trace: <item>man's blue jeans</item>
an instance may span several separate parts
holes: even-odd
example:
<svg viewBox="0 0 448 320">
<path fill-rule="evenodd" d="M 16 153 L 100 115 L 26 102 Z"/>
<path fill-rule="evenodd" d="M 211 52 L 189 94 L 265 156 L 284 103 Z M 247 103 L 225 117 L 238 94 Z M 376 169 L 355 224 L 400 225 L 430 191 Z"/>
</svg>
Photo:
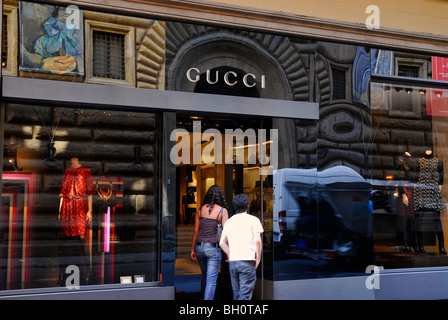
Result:
<svg viewBox="0 0 448 320">
<path fill-rule="evenodd" d="M 234 300 L 251 300 L 252 296 L 255 285 L 256 280 L 256 276 L 255 261 L 229 261 L 229 270 L 230 274 Z"/>
<path fill-rule="evenodd" d="M 201 243 L 201 245 L 196 245 L 195 249 L 198 263 L 201 269 L 202 276 L 201 279 L 201 291 L 203 295 L 204 300 L 213 300 L 214 298 L 217 282 L 220 264 L 222 255 L 221 250 L 218 245 L 216 245 L 209 243 Z"/>
</svg>

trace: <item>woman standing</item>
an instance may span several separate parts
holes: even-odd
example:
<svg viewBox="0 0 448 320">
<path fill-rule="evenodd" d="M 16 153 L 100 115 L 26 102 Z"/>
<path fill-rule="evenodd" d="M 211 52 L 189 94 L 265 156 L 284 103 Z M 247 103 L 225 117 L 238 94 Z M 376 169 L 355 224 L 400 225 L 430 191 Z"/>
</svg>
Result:
<svg viewBox="0 0 448 320">
<path fill-rule="evenodd" d="M 219 269 L 221 261 L 222 253 L 216 238 L 218 221 L 222 221 L 223 226 L 228 218 L 228 212 L 223 189 L 219 185 L 214 185 L 209 188 L 195 217 L 195 227 L 192 240 L 191 258 L 199 263 L 202 272 L 201 283 L 201 290 L 204 300 L 213 300 L 215 293 Z"/>
</svg>

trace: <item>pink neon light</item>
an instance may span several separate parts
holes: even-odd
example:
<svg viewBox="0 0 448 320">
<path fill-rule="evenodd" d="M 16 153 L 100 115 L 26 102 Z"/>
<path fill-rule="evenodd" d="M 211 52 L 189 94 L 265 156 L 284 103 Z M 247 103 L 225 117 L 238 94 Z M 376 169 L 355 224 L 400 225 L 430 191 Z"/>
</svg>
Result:
<svg viewBox="0 0 448 320">
<path fill-rule="evenodd" d="M 35 172 L 30 174 L 2 174 L 2 180 L 14 180 L 25 181 L 28 185 L 28 196 L 27 201 L 24 205 L 26 210 L 23 212 L 23 216 L 24 222 L 23 227 L 25 231 L 22 247 L 25 253 L 23 259 L 22 272 L 23 270 L 23 279 L 22 288 L 27 288 L 28 281 L 29 279 L 28 260 L 30 253 L 30 225 L 32 225 L 32 219 L 34 215 L 34 205 L 36 186 L 36 176 Z M 16 205 L 14 205 L 14 209 L 13 218 L 14 221 L 12 233 L 13 239 L 15 238 L 15 231 L 16 209 Z M 11 258 L 14 258 L 14 249 L 12 247 Z M 12 281 L 13 274 L 12 267 L 10 276 Z"/>
<path fill-rule="evenodd" d="M 11 242 L 10 246 L 11 246 L 10 254 L 8 258 L 8 262 L 10 270 L 9 273 L 9 277 L 10 281 L 7 285 L 8 290 L 9 289 L 14 289 L 10 287 L 14 282 L 14 245 L 15 241 L 16 209 L 16 193 L 11 193 L 12 195 L 12 216 L 9 217 L 8 221 L 10 221 L 11 231 L 10 229 L 11 234 L 10 238 Z M 5 194 L 10 192 L 4 192 Z M 9 211 L 8 214 L 9 216 Z"/>
<path fill-rule="evenodd" d="M 107 212 L 105 215 L 104 228 L 104 252 L 109 252 L 110 250 L 110 207 L 108 207 Z"/>
</svg>

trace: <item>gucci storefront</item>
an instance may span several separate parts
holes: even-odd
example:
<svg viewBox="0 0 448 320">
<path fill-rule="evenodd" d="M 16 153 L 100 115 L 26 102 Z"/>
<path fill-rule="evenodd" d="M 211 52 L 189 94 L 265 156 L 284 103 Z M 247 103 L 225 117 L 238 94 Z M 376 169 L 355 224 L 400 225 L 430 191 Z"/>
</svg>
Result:
<svg viewBox="0 0 448 320">
<path fill-rule="evenodd" d="M 236 193 L 248 195 L 251 213 L 263 221 L 263 260 L 257 271 L 256 299 L 331 299 L 448 298 L 442 287 L 448 283 L 448 257 L 444 240 L 448 226 L 444 172 L 447 167 L 448 58 L 436 53 L 379 47 L 368 43 L 346 43 L 317 38 L 179 20 L 94 7 L 5 0 L 3 7 L 2 95 L 0 139 L 3 145 L 1 183 L 0 232 L 0 299 L 190 299 L 200 292 L 200 268 L 189 258 L 194 217 L 209 186 L 217 183 L 224 189 L 228 204 Z M 230 299 L 226 262 L 222 263 L 216 299 Z M 369 287 L 371 270 L 381 270 L 381 289 Z M 231 140 L 229 148 L 220 138 L 231 131 L 238 143 Z"/>
</svg>

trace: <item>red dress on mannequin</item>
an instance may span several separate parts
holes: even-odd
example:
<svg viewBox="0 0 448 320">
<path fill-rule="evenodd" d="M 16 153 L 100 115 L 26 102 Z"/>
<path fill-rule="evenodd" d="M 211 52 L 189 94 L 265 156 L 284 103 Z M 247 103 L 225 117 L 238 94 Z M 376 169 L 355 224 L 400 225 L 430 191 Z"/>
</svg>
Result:
<svg viewBox="0 0 448 320">
<path fill-rule="evenodd" d="M 88 196 L 92 195 L 94 191 L 93 183 L 91 178 L 92 174 L 90 168 L 80 165 L 82 166 L 76 168 L 71 167 L 64 170 L 63 184 L 60 196 L 62 199 L 62 203 L 60 213 L 61 233 L 70 236 L 84 235 L 86 232 L 87 223 L 86 222 L 86 215 L 88 211 Z"/>
</svg>

